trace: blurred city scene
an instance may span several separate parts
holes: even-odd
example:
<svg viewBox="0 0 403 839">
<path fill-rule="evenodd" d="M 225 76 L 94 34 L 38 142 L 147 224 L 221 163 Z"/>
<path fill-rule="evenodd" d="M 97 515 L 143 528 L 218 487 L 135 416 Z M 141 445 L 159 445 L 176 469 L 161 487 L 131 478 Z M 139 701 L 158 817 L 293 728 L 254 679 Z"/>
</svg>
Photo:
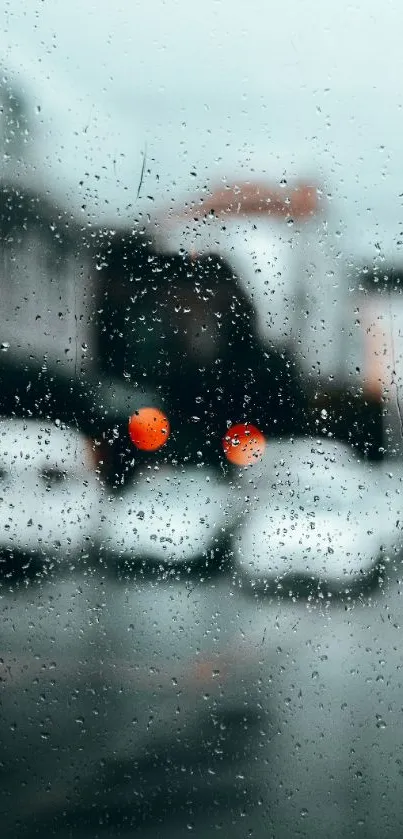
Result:
<svg viewBox="0 0 403 839">
<path fill-rule="evenodd" d="M 28 10 L 4 4 L 0 88 L 0 587 L 3 641 L 0 656 L 0 811 L 3 837 L 209 837 L 229 832 L 236 837 L 401 837 L 403 828 L 401 690 L 403 423 L 402 193 L 399 140 L 402 125 L 400 25 L 403 14 L 397 2 L 349 4 L 212 2 L 198 8 L 182 2 L 85 6 L 33 2 Z"/>
</svg>

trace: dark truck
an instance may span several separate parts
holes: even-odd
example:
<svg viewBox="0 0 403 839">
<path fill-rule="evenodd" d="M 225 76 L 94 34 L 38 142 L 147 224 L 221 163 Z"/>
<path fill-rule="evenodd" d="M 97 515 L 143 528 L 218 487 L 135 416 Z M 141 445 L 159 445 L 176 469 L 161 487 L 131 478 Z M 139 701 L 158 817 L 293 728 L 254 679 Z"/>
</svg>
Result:
<svg viewBox="0 0 403 839">
<path fill-rule="evenodd" d="M 308 421 L 305 398 L 294 361 L 288 354 L 262 344 L 256 332 L 256 315 L 235 274 L 225 260 L 213 254 L 194 260 L 182 254 L 157 254 L 146 241 L 142 244 L 134 236 L 105 243 L 101 258 L 101 312 L 98 325 L 99 343 L 98 355 L 101 369 L 139 389 L 144 382 L 156 393 L 165 407 L 171 424 L 171 437 L 158 456 L 157 461 L 173 460 L 184 463 L 208 464 L 221 469 L 225 463 L 222 447 L 222 439 L 230 425 L 238 422 L 255 423 L 269 438 L 303 433 Z M 127 434 L 122 442 L 128 456 L 129 450 Z"/>
<path fill-rule="evenodd" d="M 161 462 L 173 458 L 179 462 L 213 464 L 220 469 L 228 468 L 222 452 L 222 438 L 231 422 L 251 422 L 257 425 L 269 439 L 313 434 L 332 437 L 347 442 L 372 461 L 382 459 L 385 442 L 382 400 L 357 387 L 343 388 L 329 380 L 327 388 L 300 368 L 290 345 L 263 340 L 258 328 L 258 315 L 237 274 L 226 260 L 214 253 L 190 257 L 187 253 L 157 252 L 150 238 L 137 232 L 114 235 L 103 233 L 99 240 L 95 255 L 99 270 L 98 360 L 102 371 L 138 387 L 146 385 L 158 395 L 171 421 L 171 438 L 158 457 Z M 128 464 L 131 451 L 124 434 L 117 458 Z"/>
</svg>

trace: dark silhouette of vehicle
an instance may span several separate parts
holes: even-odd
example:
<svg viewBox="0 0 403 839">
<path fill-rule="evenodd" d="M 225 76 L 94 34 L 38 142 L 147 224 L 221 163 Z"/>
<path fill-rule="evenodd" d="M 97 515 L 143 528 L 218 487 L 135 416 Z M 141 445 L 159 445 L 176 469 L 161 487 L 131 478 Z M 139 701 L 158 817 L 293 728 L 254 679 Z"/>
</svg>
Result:
<svg viewBox="0 0 403 839">
<path fill-rule="evenodd" d="M 225 462 L 222 447 L 222 439 L 230 425 L 239 422 L 253 422 L 269 438 L 303 433 L 308 420 L 305 400 L 295 363 L 286 353 L 262 344 L 256 331 L 254 310 L 240 286 L 238 278 L 224 260 L 213 254 L 194 260 L 179 254 L 157 254 L 129 239 L 111 244 L 102 261 L 103 297 L 99 349 L 102 367 L 139 388 L 144 381 L 159 395 L 167 411 L 171 425 L 171 437 L 157 456 L 153 453 L 151 462 L 199 463 L 221 468 Z M 119 455 L 134 456 L 126 434 Z M 135 455 L 135 468 L 149 459 Z"/>
</svg>

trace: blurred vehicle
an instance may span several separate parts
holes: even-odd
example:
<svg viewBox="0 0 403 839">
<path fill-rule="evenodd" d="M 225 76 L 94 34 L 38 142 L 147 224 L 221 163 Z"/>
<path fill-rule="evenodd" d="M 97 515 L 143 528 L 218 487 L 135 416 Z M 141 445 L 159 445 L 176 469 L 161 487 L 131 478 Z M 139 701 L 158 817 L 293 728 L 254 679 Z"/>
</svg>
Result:
<svg viewBox="0 0 403 839">
<path fill-rule="evenodd" d="M 138 387 L 143 380 L 158 394 L 171 422 L 171 436 L 158 452 L 137 451 L 130 442 L 125 428 L 111 443 L 106 455 L 110 458 L 109 472 L 114 475 L 115 491 L 105 506 L 102 525 L 103 546 L 120 561 L 177 564 L 221 563 L 231 553 L 233 536 L 240 524 L 241 542 L 256 532 L 257 551 L 263 550 L 262 563 L 265 568 L 266 556 L 258 538 L 267 516 L 273 517 L 273 498 L 267 495 L 258 514 L 254 509 L 242 470 L 227 463 L 221 442 L 232 423 L 253 421 L 265 434 L 269 453 L 277 450 L 276 440 L 316 433 L 323 436 L 332 433 L 374 460 L 380 457 L 379 413 L 371 403 L 347 393 L 326 410 L 322 396 L 312 392 L 312 383 L 300 374 L 292 354 L 262 340 L 257 329 L 258 313 L 242 290 L 241 281 L 225 260 L 213 254 L 193 259 L 180 254 L 156 254 L 148 242 L 133 235 L 106 237 L 98 255 L 103 286 L 100 343 L 103 369 Z M 311 573 L 319 572 L 318 562 L 312 558 Z M 332 534 L 336 537 L 338 521 L 334 520 Z M 346 459 L 349 453 L 341 448 Z"/>
<path fill-rule="evenodd" d="M 156 241 L 162 251 L 182 249 L 189 253 L 205 254 L 214 251 L 222 254 L 238 275 L 241 288 L 255 307 L 257 334 L 263 343 L 287 352 L 294 358 L 302 374 L 310 413 L 314 417 L 315 433 L 322 433 L 321 413 L 325 410 L 327 432 L 358 447 L 362 453 L 374 460 L 381 459 L 388 444 L 387 430 L 384 420 L 385 405 L 380 390 L 371 386 L 367 368 L 374 356 L 374 346 L 368 339 L 368 309 L 365 299 L 357 286 L 356 270 L 349 264 L 340 247 L 340 225 L 326 201 L 323 190 L 312 181 L 276 186 L 261 181 L 251 182 L 240 181 L 216 188 L 161 209 L 156 218 Z"/>
<path fill-rule="evenodd" d="M 208 561 L 190 573 L 185 562 L 170 570 L 168 564 L 149 562 L 145 551 L 139 564 L 116 560 L 119 523 L 105 547 L 101 517 L 114 495 L 103 480 L 95 481 L 94 441 L 101 428 L 114 427 L 120 401 L 108 403 L 112 389 L 84 374 L 76 380 L 65 372 L 13 364 L 5 353 L 0 359 L 1 400 L 0 451 L 3 526 L 1 540 L 0 589 L 3 613 L 0 673 L 2 749 L 0 767 L 0 810 L 3 836 L 63 835 L 63 831 L 82 831 L 84 835 L 109 835 L 126 827 L 140 831 L 150 823 L 158 831 L 193 824 L 238 821 L 234 835 L 243 835 L 243 815 L 259 804 L 259 775 L 254 766 L 267 715 L 260 701 L 259 651 L 245 643 L 237 618 L 238 594 L 227 568 L 209 570 Z M 139 498 L 135 508 L 140 510 L 144 500 Z M 156 515 L 160 500 L 155 492 Z"/>
<path fill-rule="evenodd" d="M 157 455 L 152 454 L 152 463 L 204 464 L 222 470 L 225 461 L 222 451 L 222 438 L 230 425 L 237 422 L 253 422 L 272 437 L 302 432 L 307 421 L 298 368 L 293 358 L 260 340 L 256 328 L 257 314 L 240 286 L 239 279 L 227 262 L 214 254 L 193 260 L 182 254 L 158 254 L 149 247 L 144 249 L 133 236 L 122 240 L 114 236 L 100 254 L 103 307 L 99 327 L 102 369 L 138 388 L 144 382 L 161 397 L 171 425 L 171 437 Z M 137 455 L 137 468 L 146 466 L 145 454 Z"/>
<path fill-rule="evenodd" d="M 242 505 L 239 498 L 226 481 L 207 468 L 177 467 L 163 465 L 157 472 L 153 471 L 127 487 L 124 493 L 110 497 L 105 505 L 102 520 L 102 548 L 112 555 L 132 561 L 141 559 L 156 564 L 181 565 L 202 563 L 205 567 L 218 555 L 222 563 L 224 547 L 228 548 L 228 536 L 242 509 Z"/>
<path fill-rule="evenodd" d="M 14 564 L 19 554 L 37 558 L 48 558 L 58 562 L 77 558 L 91 542 L 99 508 L 99 486 L 92 468 L 92 452 L 87 440 L 78 432 L 61 424 L 59 420 L 57 425 L 32 419 L 0 419 L 0 468 L 2 499 L 0 510 L 0 546 L 3 558 L 8 555 Z"/>
<path fill-rule="evenodd" d="M 307 438 L 295 441 L 274 443 L 267 449 L 263 462 L 250 468 L 247 481 L 256 498 L 254 507 L 234 541 L 234 553 L 236 566 L 255 589 L 275 592 L 290 591 L 295 595 L 303 590 L 333 594 L 348 593 L 362 593 L 372 584 L 377 585 L 386 566 L 400 567 L 403 545 L 401 509 L 403 487 L 403 472 L 396 462 L 385 462 L 381 465 L 364 462 L 348 447 L 336 441 Z"/>
<path fill-rule="evenodd" d="M 144 381 L 161 398 L 171 426 L 170 436 L 158 452 L 136 451 L 126 433 L 117 437 L 110 452 L 114 462 L 116 497 L 106 504 L 103 529 L 105 544 L 119 556 L 173 563 L 223 560 L 229 549 L 232 529 L 248 506 L 237 484 L 237 470 L 227 461 L 222 444 L 229 428 L 239 422 L 256 424 L 269 438 L 301 433 L 309 421 L 298 370 L 292 357 L 260 341 L 256 327 L 257 314 L 227 262 L 213 253 L 196 260 L 181 254 L 157 254 L 146 242 L 128 234 L 125 239 L 115 236 L 105 243 L 100 255 L 103 307 L 99 336 L 103 368 L 137 387 Z"/>
</svg>

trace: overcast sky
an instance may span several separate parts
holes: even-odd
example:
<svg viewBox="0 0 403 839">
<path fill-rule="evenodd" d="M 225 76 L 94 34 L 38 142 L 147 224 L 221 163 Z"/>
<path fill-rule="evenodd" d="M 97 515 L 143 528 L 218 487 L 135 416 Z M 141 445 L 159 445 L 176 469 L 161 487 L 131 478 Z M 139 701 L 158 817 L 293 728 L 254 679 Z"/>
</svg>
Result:
<svg viewBox="0 0 403 839">
<path fill-rule="evenodd" d="M 395 248 L 403 227 L 401 144 L 403 135 L 403 53 L 401 46 L 403 7 L 399 0 L 361 0 L 352 4 L 341 0 L 208 0 L 149 0 L 108 3 L 103 0 L 48 0 L 17 4 L 0 0 L 3 12 L 2 41 L 3 65 L 19 77 L 32 104 L 32 130 L 38 138 L 32 165 L 73 208 L 100 222 L 124 222 L 160 201 L 224 176 L 295 177 L 319 173 L 333 197 L 337 214 L 352 233 L 359 251 L 379 241 L 386 250 Z M 137 191 L 144 150 L 147 157 L 146 178 L 138 201 Z"/>
</svg>

